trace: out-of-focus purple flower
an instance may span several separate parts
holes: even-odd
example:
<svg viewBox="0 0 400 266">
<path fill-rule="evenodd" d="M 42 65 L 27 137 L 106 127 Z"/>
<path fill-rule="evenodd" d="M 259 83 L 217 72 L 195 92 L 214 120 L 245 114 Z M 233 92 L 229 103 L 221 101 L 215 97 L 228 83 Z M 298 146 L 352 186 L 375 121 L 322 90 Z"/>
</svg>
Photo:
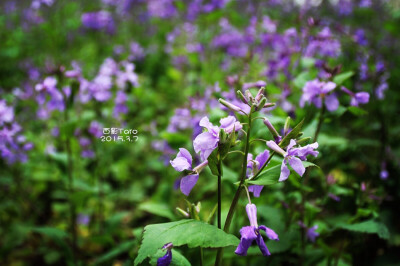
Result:
<svg viewBox="0 0 400 266">
<path fill-rule="evenodd" d="M 115 99 L 115 105 L 113 113 L 114 117 L 118 118 L 120 114 L 124 114 L 128 113 L 128 108 L 126 105 L 127 99 L 127 95 L 122 91 L 117 91 L 117 93 Z"/>
<path fill-rule="evenodd" d="M 360 104 L 365 104 L 369 102 L 369 97 L 370 97 L 369 93 L 365 92 L 361 92 L 355 93 L 351 92 L 351 91 L 344 87 L 341 87 L 341 90 L 351 96 L 351 101 L 350 105 L 353 106 L 357 106 Z"/>
<path fill-rule="evenodd" d="M 111 13 L 101 10 L 103 11 L 84 13 L 81 18 L 81 19 L 83 26 L 89 29 L 96 30 L 104 30 L 108 33 L 110 34 L 114 33 L 115 29 L 115 24 L 113 19 Z"/>
<path fill-rule="evenodd" d="M 362 46 L 366 46 L 368 43 L 368 42 L 365 35 L 365 31 L 363 29 L 360 29 L 356 30 L 353 36 L 353 37 L 355 41 L 356 42 L 360 45 Z"/>
<path fill-rule="evenodd" d="M 192 173 L 180 179 L 180 188 L 183 194 L 187 196 L 189 195 L 194 186 L 197 182 L 199 177 L 199 173 L 200 173 L 202 169 L 208 165 L 208 161 L 206 160 L 193 169 L 192 168 L 192 157 L 190 153 L 185 149 L 184 148 L 180 148 L 178 153 L 175 159 L 171 161 L 170 162 L 171 166 L 177 171 L 181 172 L 185 170 L 192 170 Z"/>
<path fill-rule="evenodd" d="M 340 197 L 332 193 L 328 193 L 328 197 L 329 197 L 335 201 L 339 202 L 340 201 Z"/>
<path fill-rule="evenodd" d="M 43 81 L 43 82 L 38 84 L 35 86 L 35 90 L 40 92 L 41 91 L 45 90 L 50 91 L 56 90 L 57 80 L 55 77 L 46 77 Z"/>
<path fill-rule="evenodd" d="M 42 4 L 44 4 L 50 7 L 51 6 L 53 5 L 54 1 L 55 0 L 33 0 L 31 4 L 31 8 L 34 9 L 38 9 L 40 8 Z"/>
<path fill-rule="evenodd" d="M 59 127 L 54 127 L 51 131 L 51 135 L 55 137 L 58 137 L 60 132 Z"/>
<path fill-rule="evenodd" d="M 85 137 L 81 137 L 79 140 L 79 144 L 80 144 L 82 150 L 81 152 L 81 156 L 85 158 L 93 158 L 95 155 L 94 151 L 90 149 L 91 142 L 90 139 L 89 139 Z"/>
<path fill-rule="evenodd" d="M 148 12 L 151 17 L 156 17 L 165 19 L 168 18 L 173 17 L 177 14 L 177 10 L 174 5 L 173 0 L 148 0 L 147 3 Z"/>
<path fill-rule="evenodd" d="M 251 88 L 259 88 L 264 87 L 268 84 L 264 81 L 260 80 L 256 82 L 246 83 L 243 84 L 242 89 L 243 91 L 247 90 Z"/>
<path fill-rule="evenodd" d="M 89 126 L 88 131 L 89 133 L 97 138 L 100 138 L 103 134 L 103 125 L 97 121 L 92 121 Z"/>
<path fill-rule="evenodd" d="M 124 71 L 118 71 L 116 74 L 117 77 L 116 82 L 117 86 L 121 89 L 124 89 L 127 83 L 129 82 L 133 87 L 137 87 L 139 84 L 138 79 L 138 75 L 134 72 L 135 66 L 133 63 L 123 62 L 120 64 L 124 67 Z"/>
<path fill-rule="evenodd" d="M 253 156 L 250 152 L 248 155 L 247 167 L 249 170 L 247 173 L 247 177 L 251 179 L 251 177 L 255 175 L 261 168 L 267 160 L 269 156 L 269 152 L 270 151 L 266 150 L 261 153 L 253 160 Z M 260 185 L 251 185 L 248 187 L 249 191 L 253 193 L 254 197 L 259 197 L 262 190 L 264 186 Z"/>
<path fill-rule="evenodd" d="M 312 56 L 319 55 L 329 57 L 336 57 L 340 55 L 341 51 L 341 46 L 339 40 L 335 39 L 332 34 L 329 28 L 325 27 L 322 31 L 318 33 L 316 37 L 312 39 L 311 40 L 306 48 L 305 55 L 305 56 L 310 57 L 314 57 Z"/>
<path fill-rule="evenodd" d="M 280 178 L 279 179 L 280 182 L 286 180 L 290 173 L 290 171 L 287 165 L 288 163 L 293 169 L 293 170 L 301 176 L 305 173 L 305 168 L 301 162 L 307 160 L 306 156 L 311 155 L 317 158 L 318 152 L 314 150 L 318 148 L 318 144 L 317 142 L 307 145 L 303 147 L 295 148 L 293 147 L 296 145 L 296 141 L 292 139 L 287 147 L 287 151 L 285 151 L 280 147 L 273 141 L 268 141 L 267 146 L 276 152 L 284 156 L 284 160 L 282 161 Z"/>
<path fill-rule="evenodd" d="M 372 1 L 370 0 L 361 0 L 359 4 L 359 7 L 362 8 L 367 8 L 371 7 L 372 3 Z"/>
<path fill-rule="evenodd" d="M 387 171 L 386 162 L 382 162 L 381 166 L 380 177 L 382 180 L 386 180 L 389 176 L 389 172 Z"/>
<path fill-rule="evenodd" d="M 385 91 L 388 89 L 388 85 L 387 80 L 389 76 L 388 75 L 384 75 L 380 78 L 380 82 L 375 90 L 375 93 L 378 99 L 384 99 L 385 95 Z"/>
<path fill-rule="evenodd" d="M 314 243 L 316 239 L 320 234 L 315 231 L 318 229 L 318 225 L 315 225 L 309 228 L 301 221 L 298 222 L 298 223 L 300 227 L 301 227 L 307 230 L 307 231 L 306 235 L 309 240 Z"/>
<path fill-rule="evenodd" d="M 323 98 L 326 107 L 328 111 L 335 111 L 339 106 L 339 102 L 335 93 L 331 92 L 336 88 L 336 84 L 333 82 L 322 82 L 317 79 L 316 80 L 310 81 L 306 83 L 303 89 L 303 94 L 300 100 L 300 106 L 303 108 L 306 102 L 312 103 L 318 108 L 322 107 Z"/>
<path fill-rule="evenodd" d="M 207 129 L 209 131 L 204 132 L 197 136 L 193 142 L 194 149 L 196 153 L 200 153 L 200 157 L 205 161 L 208 157 L 218 145 L 219 139 L 219 133 L 222 128 L 227 134 L 231 134 L 233 130 L 238 131 L 242 129 L 242 126 L 240 122 L 236 120 L 236 118 L 232 116 L 229 116 L 220 120 L 221 127 L 215 126 L 209 121 L 208 117 L 203 117 L 199 123 L 199 125 Z"/>
<path fill-rule="evenodd" d="M 246 204 L 246 211 L 250 222 L 250 226 L 246 226 L 242 227 L 240 231 L 241 237 L 240 242 L 235 252 L 238 255 L 243 256 L 247 256 L 247 250 L 255 240 L 260 250 L 264 256 L 269 256 L 271 255 L 267 247 L 261 234 L 261 229 L 265 232 L 267 237 L 272 240 L 279 240 L 278 235 L 271 229 L 263 225 L 258 226 L 257 219 L 257 210 L 256 205 L 252 204 Z"/>
<path fill-rule="evenodd" d="M 8 106 L 7 105 L 5 100 L 0 100 L 0 126 L 4 124 L 4 123 L 8 123 L 13 121 L 14 119 L 14 111 L 12 107 Z"/>
<path fill-rule="evenodd" d="M 172 243 L 168 243 L 163 246 L 164 251 L 165 250 L 167 250 L 166 254 L 158 259 L 157 262 L 157 266 L 169 266 L 171 264 L 172 260 L 172 253 L 171 249 L 173 248 L 173 244 Z"/>
<path fill-rule="evenodd" d="M 85 226 L 89 224 L 90 220 L 90 216 L 89 215 L 80 213 L 79 215 L 78 213 L 77 222 L 77 223 L 81 225 L 85 225 Z"/>
<path fill-rule="evenodd" d="M 314 243 L 316 239 L 319 235 L 320 234 L 315 231 L 318 229 L 318 225 L 314 225 L 316 226 L 310 227 L 307 231 L 307 237 L 310 241 Z"/>
<path fill-rule="evenodd" d="M 134 61 L 138 60 L 142 60 L 145 56 L 145 52 L 143 47 L 138 43 L 136 42 L 132 42 L 130 45 L 130 51 L 129 60 Z"/>
</svg>

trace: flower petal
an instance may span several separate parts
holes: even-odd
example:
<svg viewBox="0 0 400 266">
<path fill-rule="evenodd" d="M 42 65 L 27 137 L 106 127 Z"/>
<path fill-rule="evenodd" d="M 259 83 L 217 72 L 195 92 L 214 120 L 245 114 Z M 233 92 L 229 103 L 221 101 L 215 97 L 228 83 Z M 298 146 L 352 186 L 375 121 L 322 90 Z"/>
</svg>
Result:
<svg viewBox="0 0 400 266">
<path fill-rule="evenodd" d="M 303 166 L 302 161 L 298 158 L 294 157 L 290 157 L 288 160 L 288 161 L 290 165 L 293 169 L 294 170 L 302 177 L 305 171 L 305 167 Z"/>
<path fill-rule="evenodd" d="M 189 175 L 182 178 L 180 184 L 180 188 L 183 194 L 184 194 L 187 196 L 189 195 L 193 187 L 194 187 L 198 180 L 199 176 L 198 174 L 193 174 L 195 175 Z"/>
<path fill-rule="evenodd" d="M 339 102 L 335 94 L 329 94 L 331 95 L 327 95 L 325 99 L 325 103 L 327 110 L 331 112 L 337 110 L 337 109 L 339 106 Z"/>
<path fill-rule="evenodd" d="M 257 235 L 256 235 L 253 227 L 251 226 L 244 226 L 246 227 L 242 227 L 240 231 L 241 237 L 240 242 L 236 250 L 235 251 L 236 254 L 242 256 L 246 256 L 248 248 L 250 247 L 253 241 L 257 239 Z"/>
<path fill-rule="evenodd" d="M 268 238 L 272 240 L 277 240 L 278 242 L 279 238 L 278 235 L 271 229 L 263 225 L 260 225 L 259 228 L 260 230 L 264 230 L 265 231 Z"/>
<path fill-rule="evenodd" d="M 267 150 L 265 150 L 257 156 L 255 160 L 258 162 L 259 162 L 258 169 L 259 170 L 264 164 L 267 160 L 269 156 L 269 151 Z"/>
<path fill-rule="evenodd" d="M 260 185 L 250 185 L 248 188 L 249 192 L 252 192 L 254 196 L 255 197 L 259 197 L 262 190 L 264 186 Z"/>
<path fill-rule="evenodd" d="M 157 266 L 169 266 L 171 264 L 172 258 L 172 254 L 171 250 L 167 250 L 167 252 L 164 256 L 159 258 L 157 261 Z"/>
<path fill-rule="evenodd" d="M 179 148 L 179 152 L 178 152 L 177 156 L 186 158 L 189 164 L 192 165 L 192 157 L 190 153 L 187 149 L 183 148 Z"/>
<path fill-rule="evenodd" d="M 279 180 L 279 182 L 285 181 L 288 177 L 290 173 L 290 171 L 285 162 L 285 159 L 282 163 L 281 168 L 281 172 Z"/>
<path fill-rule="evenodd" d="M 270 256 L 271 254 L 268 249 L 260 233 L 258 233 L 257 236 L 256 240 L 257 244 L 258 245 L 261 252 L 262 252 L 263 256 Z"/>
<path fill-rule="evenodd" d="M 190 169 L 191 167 L 191 166 L 187 160 L 185 158 L 181 157 L 178 157 L 171 161 L 170 162 L 170 163 L 175 170 L 180 172 L 186 170 Z"/>
<path fill-rule="evenodd" d="M 205 150 L 211 149 L 215 149 L 219 140 L 219 138 L 208 132 L 204 132 L 197 136 L 193 142 L 194 149 L 196 153 L 201 152 Z"/>
</svg>

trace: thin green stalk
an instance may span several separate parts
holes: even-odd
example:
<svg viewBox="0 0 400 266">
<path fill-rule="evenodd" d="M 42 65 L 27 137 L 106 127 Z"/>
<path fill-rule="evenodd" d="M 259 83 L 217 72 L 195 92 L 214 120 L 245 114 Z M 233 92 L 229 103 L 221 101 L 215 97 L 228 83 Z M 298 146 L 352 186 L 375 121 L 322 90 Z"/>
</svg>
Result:
<svg viewBox="0 0 400 266">
<path fill-rule="evenodd" d="M 218 224 L 218 228 L 221 229 L 221 214 L 222 210 L 221 203 L 222 185 L 222 179 L 221 172 L 222 168 L 221 159 L 219 159 L 218 162 L 218 168 L 219 172 L 218 179 L 218 213 L 217 218 Z"/>
<path fill-rule="evenodd" d="M 244 181 L 246 176 L 247 164 L 247 158 L 249 150 L 250 134 L 252 121 L 251 117 L 253 110 L 252 108 L 248 116 L 248 127 L 246 135 L 245 151 L 244 153 L 242 167 L 242 172 L 240 176 L 240 183 L 234 197 L 229 210 L 228 213 L 225 223 L 224 227 L 224 231 L 227 232 L 229 231 L 229 228 L 238 202 Z M 216 260 L 215 265 L 221 265 L 223 254 L 223 248 L 219 248 L 217 252 Z"/>
<path fill-rule="evenodd" d="M 204 248 L 200 247 L 200 266 L 203 266 L 204 264 L 203 253 L 203 249 Z"/>
</svg>

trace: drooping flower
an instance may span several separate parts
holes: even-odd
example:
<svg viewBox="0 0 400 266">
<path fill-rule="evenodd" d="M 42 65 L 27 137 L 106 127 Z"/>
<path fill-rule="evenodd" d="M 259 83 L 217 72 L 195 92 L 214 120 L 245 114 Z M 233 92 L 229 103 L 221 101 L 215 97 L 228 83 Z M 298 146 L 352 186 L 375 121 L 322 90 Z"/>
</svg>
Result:
<svg viewBox="0 0 400 266">
<path fill-rule="evenodd" d="M 296 145 L 296 141 L 292 139 L 287 147 L 287 151 L 285 151 L 280 147 L 273 141 L 268 141 L 267 146 L 276 152 L 281 154 L 284 158 L 282 162 L 281 171 L 279 181 L 283 181 L 287 179 L 290 173 L 290 171 L 287 165 L 288 164 L 302 177 L 305 171 L 305 168 L 301 162 L 307 160 L 306 156 L 311 155 L 315 157 L 318 155 L 318 151 L 314 151 L 319 147 L 317 142 L 307 145 L 303 147 L 295 148 L 293 147 Z"/>
<path fill-rule="evenodd" d="M 162 248 L 162 249 L 167 250 L 166 254 L 158 259 L 157 262 L 157 266 L 169 266 L 171 264 L 172 258 L 172 254 L 171 249 L 173 248 L 173 244 L 171 243 L 166 243 Z"/>
<path fill-rule="evenodd" d="M 194 139 L 193 144 L 195 152 L 198 153 L 200 152 L 200 156 L 202 160 L 206 160 L 208 157 L 218 145 L 219 141 L 219 133 L 222 128 L 227 134 L 231 134 L 233 130 L 237 131 L 243 128 L 240 122 L 236 120 L 236 118 L 232 116 L 229 116 L 220 120 L 221 127 L 215 126 L 209 121 L 208 117 L 204 117 L 200 120 L 199 125 L 209 130 L 200 134 Z"/>
<path fill-rule="evenodd" d="M 175 159 L 171 161 L 170 162 L 170 163 L 175 170 L 181 172 L 185 170 L 193 171 L 192 172 L 192 173 L 180 179 L 180 188 L 183 194 L 187 196 L 189 195 L 192 189 L 197 182 L 198 180 L 200 171 L 206 166 L 208 165 L 208 161 L 206 160 L 193 169 L 192 168 L 192 157 L 190 153 L 184 148 L 180 148 L 178 153 Z"/>
<path fill-rule="evenodd" d="M 267 237 L 272 240 L 279 240 L 278 235 L 271 229 L 263 225 L 258 226 L 257 219 L 257 209 L 255 204 L 246 204 L 246 211 L 250 222 L 250 226 L 246 226 L 242 227 L 240 231 L 241 237 L 240 242 L 235 252 L 238 255 L 243 256 L 247 256 L 247 250 L 255 240 L 259 247 L 263 255 L 263 256 L 267 256 L 271 255 L 267 247 L 261 234 L 261 229 L 265 232 Z"/>
<path fill-rule="evenodd" d="M 306 102 L 312 103 L 318 108 L 322 107 L 323 98 L 326 107 L 328 111 L 335 111 L 339 106 L 339 102 L 336 95 L 333 91 L 336 87 L 336 84 L 333 82 L 322 82 L 317 79 L 316 80 L 310 81 L 306 83 L 303 89 L 303 94 L 300 100 L 300 106 L 303 107 Z"/>
<path fill-rule="evenodd" d="M 248 178 L 250 178 L 256 174 L 258 170 L 262 169 L 261 168 L 267 160 L 269 156 L 269 152 L 270 151 L 266 150 L 261 153 L 253 160 L 253 155 L 249 153 L 248 155 L 248 159 L 247 168 L 251 170 L 247 173 Z M 262 190 L 264 186 L 260 185 L 250 185 L 248 188 L 250 192 L 253 192 L 254 197 L 259 197 Z"/>
</svg>

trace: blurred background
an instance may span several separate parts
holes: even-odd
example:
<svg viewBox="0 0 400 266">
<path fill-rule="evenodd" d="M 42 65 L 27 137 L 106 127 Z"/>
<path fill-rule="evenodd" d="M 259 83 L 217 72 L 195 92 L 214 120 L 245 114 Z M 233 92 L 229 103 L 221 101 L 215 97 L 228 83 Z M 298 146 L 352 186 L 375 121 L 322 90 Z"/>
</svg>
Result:
<svg viewBox="0 0 400 266">
<path fill-rule="evenodd" d="M 230 248 L 225 251 L 224 265 L 398 265 L 400 261 L 400 186 L 399 182 L 400 162 L 399 86 L 400 72 L 400 2 L 396 0 L 236 0 L 99 0 L 89 1 L 37 0 L 29 1 L 1 0 L 0 8 L 0 265 L 131 265 L 138 253 L 143 229 L 146 225 L 184 219 L 175 207 L 186 209 L 186 199 L 192 203 L 201 202 L 200 217 L 206 219 L 216 203 L 216 182 L 207 169 L 188 198 L 176 188 L 181 176 L 168 164 L 182 146 L 194 154 L 191 140 L 201 132 L 198 122 L 204 115 L 214 122 L 230 113 L 218 103 L 219 96 L 236 102 L 235 91 L 266 85 L 266 97 L 278 107 L 264 113 L 280 131 L 288 115 L 297 123 L 305 117 L 304 136 L 313 136 L 320 111 L 315 105 L 300 103 L 305 84 L 311 80 L 334 81 L 337 85 L 335 93 L 340 105 L 334 110 L 326 111 L 318 140 L 320 155 L 315 162 L 321 168 L 313 169 L 303 187 L 294 174 L 286 184 L 280 183 L 264 189 L 261 197 L 254 200 L 258 207 L 260 223 L 272 228 L 280 235 L 280 242 L 266 242 L 273 256 L 262 258 L 256 246 L 251 248 L 247 257 L 237 257 Z M 241 159 L 236 155 L 224 165 L 223 214 L 225 218 L 234 193 Z M 239 237 L 239 228 L 248 223 L 242 201 L 230 232 Z M 178 250 L 193 265 L 199 265 L 198 251 L 179 246 Z M 301 241 L 299 220 L 301 216 L 306 230 L 314 228 L 317 237 Z M 272 137 L 261 121 L 254 130 L 255 137 Z M 213 265 L 216 250 L 205 250 L 206 265 Z M 368 92 L 369 101 L 357 100 L 357 92 Z M 258 154 L 267 148 L 258 142 L 251 152 Z M 143 264 L 154 264 L 155 256 Z"/>
</svg>

